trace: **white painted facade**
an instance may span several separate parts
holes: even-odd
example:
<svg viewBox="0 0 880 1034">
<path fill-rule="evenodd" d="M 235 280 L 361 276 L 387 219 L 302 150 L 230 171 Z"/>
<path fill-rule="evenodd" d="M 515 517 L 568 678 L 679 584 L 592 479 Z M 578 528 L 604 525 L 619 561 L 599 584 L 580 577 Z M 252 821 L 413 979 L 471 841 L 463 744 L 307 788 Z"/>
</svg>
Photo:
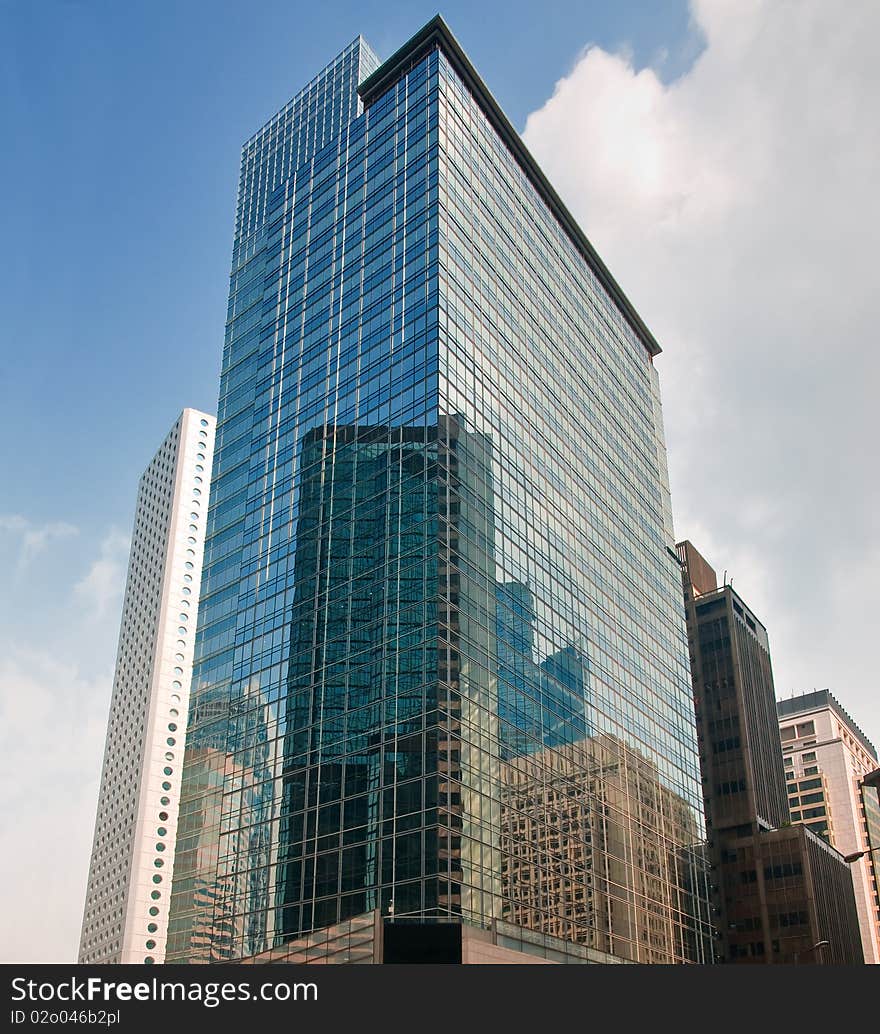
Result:
<svg viewBox="0 0 880 1034">
<path fill-rule="evenodd" d="M 183 760 L 216 423 L 214 416 L 185 408 L 141 477 L 137 500 L 79 953 L 79 963 L 160 963 L 164 960 Z"/>
<path fill-rule="evenodd" d="M 877 757 L 867 749 L 864 737 L 842 709 L 829 701 L 825 706 L 809 706 L 780 716 L 779 721 L 787 772 L 793 772 L 795 780 L 813 777 L 820 779 L 829 822 L 829 842 L 839 853 L 845 856 L 869 849 L 860 788 L 861 778 L 878 767 Z M 874 868 L 868 854 L 850 864 L 866 964 L 880 964 L 880 926 Z M 794 702 L 786 699 L 785 706 L 791 706 Z"/>
</svg>

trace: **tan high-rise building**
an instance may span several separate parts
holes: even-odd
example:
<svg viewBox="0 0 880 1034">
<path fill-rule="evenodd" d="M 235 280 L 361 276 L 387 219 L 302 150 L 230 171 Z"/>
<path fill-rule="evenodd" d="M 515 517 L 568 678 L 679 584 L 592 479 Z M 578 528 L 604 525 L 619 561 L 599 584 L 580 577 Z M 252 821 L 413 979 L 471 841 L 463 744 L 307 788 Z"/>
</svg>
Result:
<svg viewBox="0 0 880 1034">
<path fill-rule="evenodd" d="M 878 767 L 878 752 L 829 690 L 825 689 L 778 701 L 779 722 L 792 821 L 804 824 L 823 837 L 840 853 L 846 856 L 865 851 L 864 855 L 850 863 L 865 959 L 868 964 L 880 964 L 880 900 L 878 896 L 877 871 L 880 861 L 869 849 L 872 835 L 874 844 L 880 843 L 880 829 L 868 828 L 878 824 L 878 816 L 870 809 L 866 812 L 861 782 L 865 775 Z"/>
</svg>

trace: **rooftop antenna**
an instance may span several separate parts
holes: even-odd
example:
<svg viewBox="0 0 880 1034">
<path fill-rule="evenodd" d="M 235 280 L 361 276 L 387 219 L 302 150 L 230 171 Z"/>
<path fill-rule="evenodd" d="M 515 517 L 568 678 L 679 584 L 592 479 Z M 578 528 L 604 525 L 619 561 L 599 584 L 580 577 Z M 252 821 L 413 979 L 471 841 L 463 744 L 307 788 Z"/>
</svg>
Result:
<svg viewBox="0 0 880 1034">
<path fill-rule="evenodd" d="M 727 570 L 725 569 L 723 573 L 723 586 L 727 586 Z"/>
</svg>

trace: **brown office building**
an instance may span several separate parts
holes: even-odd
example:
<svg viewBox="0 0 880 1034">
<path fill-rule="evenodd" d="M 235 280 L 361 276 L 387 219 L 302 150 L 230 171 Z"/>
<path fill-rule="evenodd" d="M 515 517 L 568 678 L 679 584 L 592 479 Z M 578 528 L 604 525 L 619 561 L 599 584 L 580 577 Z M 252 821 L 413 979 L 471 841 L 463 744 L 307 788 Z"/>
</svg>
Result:
<svg viewBox="0 0 880 1034">
<path fill-rule="evenodd" d="M 682 569 L 710 857 L 713 870 L 713 895 L 718 934 L 717 960 L 735 963 L 855 964 L 864 962 L 850 871 L 842 856 L 806 827 L 791 825 L 766 628 L 728 583 L 718 588 L 715 572 L 689 541 L 677 544 Z"/>
</svg>

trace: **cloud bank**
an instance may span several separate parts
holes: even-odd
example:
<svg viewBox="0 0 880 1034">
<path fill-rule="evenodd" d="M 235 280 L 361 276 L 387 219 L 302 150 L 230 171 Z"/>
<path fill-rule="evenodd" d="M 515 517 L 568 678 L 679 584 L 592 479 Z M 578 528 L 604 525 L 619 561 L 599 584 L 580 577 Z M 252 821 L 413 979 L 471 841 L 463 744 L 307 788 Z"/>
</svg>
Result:
<svg viewBox="0 0 880 1034">
<path fill-rule="evenodd" d="M 98 619 L 103 617 L 119 603 L 124 586 L 130 548 L 130 537 L 115 529 L 111 529 L 101 542 L 99 557 L 93 561 L 86 574 L 74 587 L 74 592 L 82 603 L 93 610 Z"/>
<path fill-rule="evenodd" d="M 876 281 L 880 226 L 876 196 L 880 175 L 879 65 L 874 50 L 880 27 L 880 5 L 832 5 L 822 0 L 693 0 L 690 15 L 706 46 L 688 74 L 666 85 L 651 68 L 635 70 L 628 56 L 588 47 L 545 104 L 527 119 L 524 139 L 665 350 L 659 357 L 677 536 L 691 538 L 720 572 L 726 567 L 736 587 L 768 626 L 778 695 L 829 686 L 871 737 L 880 737 L 869 589 L 880 575 L 876 422 L 880 369 L 876 339 L 880 302 Z"/>
<path fill-rule="evenodd" d="M 12 541 L 17 554 L 17 566 L 20 571 L 27 567 L 34 558 L 45 552 L 47 548 L 53 540 L 67 538 L 78 534 L 78 529 L 73 525 L 62 521 L 37 524 L 18 514 L 0 514 L 0 535 Z"/>
<path fill-rule="evenodd" d="M 129 540 L 112 528 L 93 544 L 94 556 L 71 562 L 69 539 L 78 529 L 62 521 L 43 525 L 21 516 L 0 518 L 0 568 L 12 572 L 8 594 L 0 594 L 0 852 L 3 862 L 3 922 L 0 926 L 0 962 L 75 962 L 82 916 L 112 680 L 112 651 L 115 646 Z"/>
</svg>

